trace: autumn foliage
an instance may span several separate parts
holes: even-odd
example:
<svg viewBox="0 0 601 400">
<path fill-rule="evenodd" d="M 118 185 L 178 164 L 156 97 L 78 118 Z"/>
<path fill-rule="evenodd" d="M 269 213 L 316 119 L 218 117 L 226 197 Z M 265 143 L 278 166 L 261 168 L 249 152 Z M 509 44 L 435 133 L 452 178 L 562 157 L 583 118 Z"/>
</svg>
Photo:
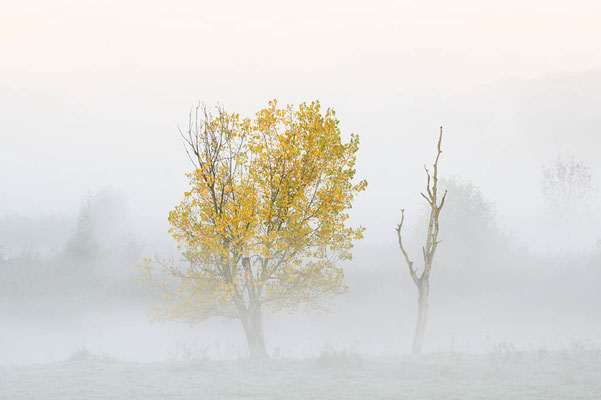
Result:
<svg viewBox="0 0 601 400">
<path fill-rule="evenodd" d="M 329 108 L 323 113 L 318 102 L 280 108 L 273 100 L 252 119 L 243 119 L 218 107 L 214 115 L 205 108 L 197 108 L 187 132 L 183 133 L 188 154 L 195 167 L 188 175 L 190 187 L 180 204 L 169 214 L 170 232 L 178 243 L 184 259 L 179 263 L 162 264 L 168 279 L 158 282 L 165 294 L 166 306 L 158 310 L 161 317 L 182 320 L 194 324 L 210 316 L 224 316 L 241 319 L 252 356 L 265 355 L 261 313 L 262 308 L 294 310 L 300 304 L 318 308 L 323 307 L 331 297 L 344 291 L 343 272 L 338 261 L 350 259 L 353 241 L 361 238 L 363 229 L 348 227 L 348 212 L 357 193 L 365 189 L 367 182 L 354 180 L 356 156 L 360 139 L 352 134 L 348 142 L 343 142 L 335 112 Z M 146 276 L 151 282 L 157 282 L 157 270 L 153 262 L 146 260 L 144 265 Z M 175 282 L 175 286 L 165 285 L 165 281 Z"/>
</svg>

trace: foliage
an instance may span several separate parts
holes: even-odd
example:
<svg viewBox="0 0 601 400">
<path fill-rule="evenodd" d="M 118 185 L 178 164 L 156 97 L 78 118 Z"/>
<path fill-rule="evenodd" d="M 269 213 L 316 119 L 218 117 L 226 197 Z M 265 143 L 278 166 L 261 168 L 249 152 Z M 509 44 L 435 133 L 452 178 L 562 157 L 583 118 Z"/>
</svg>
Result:
<svg viewBox="0 0 601 400">
<path fill-rule="evenodd" d="M 501 262 L 500 254 L 506 252 L 509 239 L 496 222 L 496 207 L 494 203 L 485 198 L 480 189 L 470 181 L 464 180 L 457 176 L 449 178 L 440 178 L 440 187 L 448 191 L 445 213 L 441 215 L 441 235 L 444 239 L 445 246 L 441 247 L 441 257 L 445 259 L 448 264 L 453 265 L 453 270 L 464 268 L 471 268 L 475 265 L 485 266 L 481 263 Z M 424 236 L 426 232 L 420 232 L 420 236 Z"/>
<path fill-rule="evenodd" d="M 34 313 L 47 315 L 56 314 L 72 317 L 75 313 L 84 312 L 86 307 L 91 308 L 101 307 L 113 302 L 145 299 L 148 294 L 142 287 L 132 291 L 132 285 L 135 285 L 136 268 L 141 259 L 137 256 L 141 244 L 133 235 L 125 236 L 124 231 L 128 228 L 126 211 L 119 195 L 106 189 L 96 194 L 86 196 L 83 200 L 75 221 L 59 218 L 52 219 L 57 231 L 71 230 L 69 237 L 50 238 L 59 243 L 53 252 L 44 252 L 44 242 L 30 248 L 20 249 L 16 240 L 17 247 L 0 246 L 0 306 L 21 313 Z M 27 219 L 16 216 L 2 219 L 12 225 L 4 227 L 6 232 L 20 232 L 24 235 L 35 234 L 35 229 L 48 223 L 46 219 Z M 18 226 L 25 220 L 24 226 Z"/>
<path fill-rule="evenodd" d="M 83 200 L 78 213 L 75 231 L 64 247 L 62 257 L 67 260 L 79 263 L 90 262 L 99 258 L 107 251 L 106 247 L 115 247 L 124 241 L 122 231 L 125 224 L 127 214 L 124 202 L 119 194 L 109 189 L 105 189 L 93 195 L 89 193 Z"/>
<path fill-rule="evenodd" d="M 496 210 L 494 203 L 486 199 L 479 188 L 469 181 L 464 180 L 457 176 L 449 178 L 440 178 L 440 186 L 451 193 L 447 201 L 447 208 L 445 214 L 440 219 L 444 219 L 447 225 L 460 228 L 467 233 L 475 235 L 480 234 L 484 231 L 496 233 L 497 228 L 495 220 Z"/>
<path fill-rule="evenodd" d="M 350 347 L 343 346 L 339 349 L 334 348 L 331 344 L 328 343 L 322 348 L 320 353 L 315 361 L 317 366 L 329 369 L 332 368 L 341 368 L 348 367 L 354 369 L 361 368 L 364 364 L 366 360 L 358 351 L 358 345 L 356 341 Z"/>
<path fill-rule="evenodd" d="M 163 289 L 168 305 L 160 310 L 159 316 L 183 320 L 193 324 L 212 315 L 243 318 L 246 308 L 267 306 L 274 310 L 285 309 L 291 310 L 301 304 L 320 308 L 325 305 L 331 296 L 344 291 L 343 272 L 336 261 L 351 259 L 352 241 L 362 238 L 363 228 L 347 227 L 348 213 L 355 195 L 366 188 L 366 181 L 353 182 L 359 139 L 353 134 L 348 143 L 343 142 L 334 110 L 328 109 L 322 113 L 319 102 L 279 108 L 273 100 L 252 119 L 243 119 L 218 107 L 214 116 L 205 108 L 198 108 L 185 137 L 189 155 L 196 168 L 188 174 L 190 186 L 181 203 L 169 214 L 170 232 L 178 243 L 183 255 L 183 263 L 161 264 L 162 269 L 176 284 L 176 289 L 157 279 L 155 266 L 151 260 L 145 260 L 143 266 L 144 278 Z"/>
</svg>

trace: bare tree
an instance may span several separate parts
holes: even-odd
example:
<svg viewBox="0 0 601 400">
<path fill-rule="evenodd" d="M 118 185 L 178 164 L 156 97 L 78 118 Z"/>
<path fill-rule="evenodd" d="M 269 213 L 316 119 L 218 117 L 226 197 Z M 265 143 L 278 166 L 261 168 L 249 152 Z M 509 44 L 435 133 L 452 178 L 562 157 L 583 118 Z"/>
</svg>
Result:
<svg viewBox="0 0 601 400">
<path fill-rule="evenodd" d="M 421 354 L 424 337 L 428 304 L 429 290 L 429 279 L 434 257 L 437 247 L 440 242 L 438 239 L 439 227 L 439 215 L 446 198 L 446 189 L 439 203 L 438 196 L 438 164 L 441 153 L 441 147 L 443 130 L 440 126 L 440 134 L 437 146 L 437 155 L 433 167 L 433 173 L 431 174 L 428 168 L 424 166 L 427 177 L 427 194 L 421 193 L 428 203 L 430 208 L 428 228 L 425 246 L 422 247 L 424 266 L 423 270 L 420 275 L 409 257 L 402 240 L 402 229 L 404 221 L 404 208 L 401 212 L 401 220 L 396 229 L 397 233 L 399 246 L 404 259 L 408 266 L 410 275 L 418 290 L 418 314 L 416 328 L 412 348 L 412 354 Z"/>
<path fill-rule="evenodd" d="M 582 161 L 577 159 L 573 154 L 564 159 L 559 155 L 550 163 L 542 166 L 542 173 L 541 188 L 547 206 L 547 210 L 554 219 L 560 221 L 564 221 L 577 216 L 587 215 L 587 213 L 598 197 L 598 189 L 594 181 L 593 172 L 589 165 Z"/>
</svg>

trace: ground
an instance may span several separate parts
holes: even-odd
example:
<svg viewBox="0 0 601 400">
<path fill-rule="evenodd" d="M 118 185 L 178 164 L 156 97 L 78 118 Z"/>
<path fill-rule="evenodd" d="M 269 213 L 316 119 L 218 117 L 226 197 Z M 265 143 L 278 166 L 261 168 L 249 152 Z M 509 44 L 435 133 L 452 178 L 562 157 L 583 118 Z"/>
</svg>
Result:
<svg viewBox="0 0 601 400">
<path fill-rule="evenodd" d="M 249 399 L 446 399 L 529 399 L 601 399 L 601 354 L 597 351 L 580 353 L 575 350 L 551 353 L 544 351 L 517 352 L 509 348 L 500 348 L 489 354 L 433 354 L 420 357 L 398 356 L 383 358 L 372 358 L 349 352 L 324 352 L 318 359 L 284 360 L 273 359 L 255 362 L 249 360 L 227 361 L 192 360 L 155 363 L 132 363 L 82 354 L 64 362 L 24 366 L 0 367 L 0 399 L 59 399 L 63 400 L 104 399 Z"/>
</svg>

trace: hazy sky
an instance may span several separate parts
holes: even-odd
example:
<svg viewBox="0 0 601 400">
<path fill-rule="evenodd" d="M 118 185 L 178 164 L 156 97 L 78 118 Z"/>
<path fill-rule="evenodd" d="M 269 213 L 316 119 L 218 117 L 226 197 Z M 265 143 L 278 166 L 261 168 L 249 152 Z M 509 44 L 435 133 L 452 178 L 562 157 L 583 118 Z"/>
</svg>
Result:
<svg viewBox="0 0 601 400">
<path fill-rule="evenodd" d="M 438 126 L 445 125 L 447 134 L 441 169 L 445 175 L 460 174 L 482 188 L 486 196 L 497 202 L 502 219 L 509 224 L 526 220 L 540 208 L 539 187 L 540 165 L 560 153 L 575 153 L 601 172 L 598 158 L 601 54 L 601 1 L 374 1 L 366 2 L 332 1 L 105 1 L 4 1 L 0 10 L 0 160 L 0 214 L 75 212 L 84 193 L 109 186 L 121 191 L 141 218 L 165 220 L 167 211 L 181 198 L 189 165 L 177 135 L 177 124 L 184 125 L 191 105 L 199 101 L 224 104 L 228 109 L 250 115 L 274 97 L 287 104 L 316 99 L 336 109 L 344 130 L 361 135 L 359 174 L 369 179 L 370 187 L 357 203 L 358 221 L 382 235 L 393 225 L 400 207 L 418 207 L 423 178 L 422 163 L 431 163 Z"/>
<path fill-rule="evenodd" d="M 3 5 L 0 20 L 1 75 L 3 83 L 11 87 L 32 89 L 101 90 L 117 85 L 169 86 L 228 81 L 246 88 L 291 84 L 330 80 L 335 76 L 348 79 L 364 77 L 393 79 L 397 84 L 457 86 L 513 77 L 528 78 L 565 71 L 586 71 L 600 66 L 601 54 L 594 50 L 600 42 L 601 32 L 598 22 L 601 15 L 601 3 L 594 1 L 507 1 L 501 2 L 463 1 L 382 1 L 360 2 L 338 1 L 225 1 L 213 2 L 191 1 L 94 1 L 56 0 L 9 2 Z"/>
<path fill-rule="evenodd" d="M 1 73 L 3 83 L 11 87 L 35 89 L 101 90 L 114 85 L 147 85 L 151 82 L 158 86 L 206 83 L 207 79 L 252 87 L 250 80 L 267 79 L 270 85 L 280 83 L 285 77 L 311 81 L 329 79 L 334 75 L 348 78 L 362 76 L 394 79 L 395 83 L 451 86 L 480 83 L 511 77 L 529 78 L 565 71 L 586 71 L 600 66 L 601 54 L 595 50 L 601 38 L 598 21 L 601 16 L 601 3 L 594 1 L 552 1 L 512 0 L 501 2 L 464 1 L 379 1 L 361 2 L 312 0 L 300 2 L 268 1 L 106 1 L 45 0 L 37 1 L 5 2 L 0 19 Z"/>
</svg>

